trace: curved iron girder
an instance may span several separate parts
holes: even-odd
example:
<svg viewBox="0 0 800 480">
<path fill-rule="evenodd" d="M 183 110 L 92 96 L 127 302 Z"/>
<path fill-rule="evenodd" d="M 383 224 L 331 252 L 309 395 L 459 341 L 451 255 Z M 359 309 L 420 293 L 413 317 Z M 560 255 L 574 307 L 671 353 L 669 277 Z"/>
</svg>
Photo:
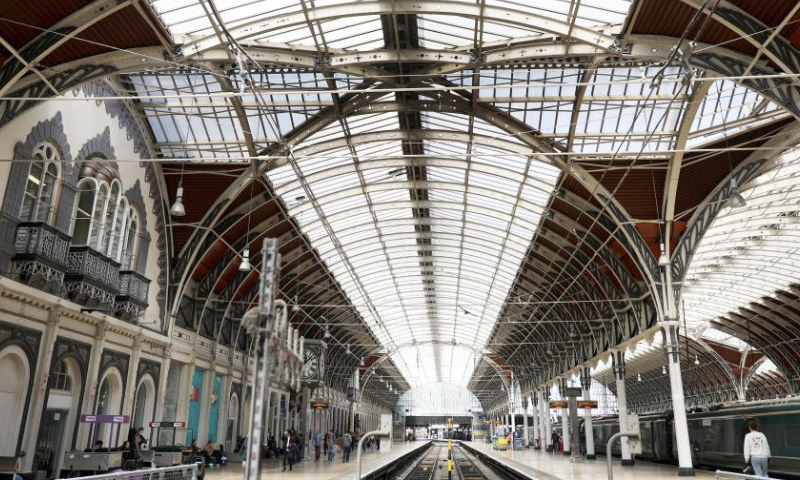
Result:
<svg viewBox="0 0 800 480">
<path fill-rule="evenodd" d="M 230 34 L 239 41 L 292 27 L 304 28 L 311 22 L 329 21 L 338 19 L 369 15 L 456 15 L 460 17 L 477 18 L 525 28 L 535 25 L 538 30 L 594 46 L 599 50 L 614 53 L 619 52 L 619 45 L 615 37 L 564 21 L 510 8 L 472 4 L 442 0 L 435 0 L 423 2 L 412 0 L 396 0 L 394 1 L 378 1 L 366 3 L 358 2 L 318 7 L 260 19 L 245 23 L 230 29 Z M 184 53 L 191 55 L 199 54 L 220 44 L 219 39 L 213 34 L 184 45 Z"/>
<path fill-rule="evenodd" d="M 758 152 L 754 152 L 736 168 L 732 175 L 727 175 L 698 207 L 688 222 L 688 225 L 677 246 L 671 260 L 672 281 L 674 285 L 680 285 L 690 265 L 691 260 L 705 233 L 712 224 L 718 214 L 725 205 L 725 201 L 731 194 L 730 179 L 735 177 L 737 185 L 743 186 L 749 181 L 757 177 L 759 173 L 775 161 L 769 161 Z M 790 125 L 783 128 L 781 133 L 768 141 L 763 146 L 771 149 L 788 148 L 800 141 L 800 135 L 794 126 Z M 681 297 L 679 289 L 674 297 L 677 303 Z"/>
</svg>

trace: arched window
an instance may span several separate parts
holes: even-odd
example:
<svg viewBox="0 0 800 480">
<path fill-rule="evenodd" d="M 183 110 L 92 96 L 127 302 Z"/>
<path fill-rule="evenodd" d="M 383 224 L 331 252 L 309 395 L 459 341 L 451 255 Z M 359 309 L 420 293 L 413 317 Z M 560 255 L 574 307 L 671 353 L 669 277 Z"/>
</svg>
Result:
<svg viewBox="0 0 800 480">
<path fill-rule="evenodd" d="M 91 222 L 91 231 L 89 239 L 89 245 L 93 248 L 98 249 L 98 245 L 101 243 L 103 222 L 105 215 L 105 211 L 108 205 L 109 187 L 105 182 L 101 182 L 100 181 L 95 200 L 95 204 L 93 216 Z"/>
<path fill-rule="evenodd" d="M 70 391 L 72 390 L 72 380 L 69 373 L 69 366 L 66 361 L 62 361 L 51 375 L 52 379 L 51 387 L 53 390 Z"/>
<path fill-rule="evenodd" d="M 139 234 L 138 230 L 139 226 L 139 218 L 135 209 L 129 207 L 127 217 L 127 227 L 123 233 L 125 237 L 121 258 L 122 270 L 136 270 L 137 264 L 138 241 Z"/>
<path fill-rule="evenodd" d="M 59 174 L 59 165 L 60 157 L 57 150 L 49 143 L 43 142 L 35 147 L 28 175 L 19 218 L 24 222 L 43 222 L 50 223 L 53 216 L 53 204 L 58 184 Z"/>
<path fill-rule="evenodd" d="M 82 179 L 78 186 L 78 199 L 73 217 L 72 240 L 73 245 L 81 246 L 89 244 L 90 233 L 92 229 L 92 222 L 95 205 L 95 196 L 97 189 L 97 182 L 91 178 Z"/>
</svg>

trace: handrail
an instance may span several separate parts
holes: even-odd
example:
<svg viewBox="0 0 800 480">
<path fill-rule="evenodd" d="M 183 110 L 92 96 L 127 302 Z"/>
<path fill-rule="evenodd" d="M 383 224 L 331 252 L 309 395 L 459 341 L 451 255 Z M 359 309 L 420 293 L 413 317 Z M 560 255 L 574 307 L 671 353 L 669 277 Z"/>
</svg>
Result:
<svg viewBox="0 0 800 480">
<path fill-rule="evenodd" d="M 720 470 L 716 470 L 715 475 L 715 479 L 719 480 L 726 479 L 734 479 L 757 480 L 762 480 L 767 477 L 765 477 L 747 474 Z M 768 477 L 771 479 L 776 480 L 775 477 Z"/>
<path fill-rule="evenodd" d="M 612 435 L 608 441 L 606 447 L 607 451 L 606 455 L 607 459 L 608 480 L 613 480 L 612 448 L 613 443 L 617 438 L 626 437 L 630 437 L 638 439 L 640 436 L 638 432 L 619 432 Z"/>
<path fill-rule="evenodd" d="M 158 475 L 158 478 L 164 478 L 163 474 L 169 472 L 191 470 L 192 474 L 191 475 L 192 480 L 197 480 L 197 464 L 193 464 L 187 465 L 182 465 L 151 469 L 145 469 L 122 471 L 112 473 L 108 473 L 89 476 L 75 477 L 71 480 L 81 479 L 79 480 L 101 480 L 120 479 L 132 477 L 143 478 L 143 476 L 147 476 Z"/>
<path fill-rule="evenodd" d="M 361 480 L 362 462 L 362 449 L 364 441 L 371 436 L 389 436 L 390 432 L 379 430 L 375 430 L 366 433 L 362 435 L 358 442 L 357 461 L 357 470 L 355 480 Z"/>
</svg>

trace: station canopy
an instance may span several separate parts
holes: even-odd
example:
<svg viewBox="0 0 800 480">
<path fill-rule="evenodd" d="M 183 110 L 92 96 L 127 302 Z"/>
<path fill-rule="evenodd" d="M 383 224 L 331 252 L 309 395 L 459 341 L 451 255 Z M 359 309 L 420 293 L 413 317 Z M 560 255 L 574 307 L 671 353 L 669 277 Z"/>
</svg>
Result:
<svg viewBox="0 0 800 480">
<path fill-rule="evenodd" d="M 786 343 L 773 347 L 775 330 L 797 340 L 796 279 L 797 158 L 794 152 L 798 87 L 780 74 L 797 75 L 797 2 L 723 1 L 713 8 L 698 0 L 374 0 L 156 0 L 123 3 L 101 15 L 91 15 L 86 2 L 46 0 L 40 7 L 82 25 L 75 35 L 48 39 L 48 46 L 15 71 L 10 47 L 21 49 L 38 35 L 22 21 L 30 13 L 21 0 L 9 1 L 1 60 L 11 66 L 0 74 L 0 91 L 23 103 L 0 103 L 6 119 L 25 109 L 25 96 L 61 94 L 99 79 L 89 94 L 127 101 L 147 136 L 141 143 L 142 156 L 154 161 L 167 211 L 182 186 L 187 216 L 169 220 L 168 282 L 159 278 L 160 295 L 177 326 L 246 350 L 248 335 L 239 333 L 242 314 L 258 300 L 259 249 L 263 238 L 278 237 L 284 261 L 281 290 L 303 335 L 329 343 L 329 385 L 346 388 L 357 369 L 365 389 L 392 403 L 413 386 L 446 383 L 471 389 L 486 406 L 515 381 L 528 389 L 600 356 L 610 348 L 650 330 L 668 315 L 687 321 L 687 334 L 721 352 L 757 347 L 790 378 L 800 351 Z M 667 274 L 678 288 L 673 312 L 659 301 Z M 747 202 L 742 209 L 726 205 L 735 187 Z M 250 253 L 253 272 L 237 271 L 245 252 Z M 658 260 L 663 254 L 670 260 L 670 274 Z"/>
</svg>

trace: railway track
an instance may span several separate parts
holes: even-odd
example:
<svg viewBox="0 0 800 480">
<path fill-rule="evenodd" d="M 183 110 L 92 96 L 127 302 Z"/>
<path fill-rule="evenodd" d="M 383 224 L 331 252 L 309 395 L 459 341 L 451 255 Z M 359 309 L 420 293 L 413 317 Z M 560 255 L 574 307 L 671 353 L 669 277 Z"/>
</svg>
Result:
<svg viewBox="0 0 800 480">
<path fill-rule="evenodd" d="M 498 477 L 494 475 L 488 475 L 488 467 L 482 464 L 479 465 L 480 461 L 460 446 L 453 446 L 452 456 L 454 465 L 453 479 L 462 480 L 493 480 Z"/>
<path fill-rule="evenodd" d="M 444 447 L 434 445 L 428 450 L 420 461 L 416 463 L 413 467 L 403 478 L 403 480 L 433 480 L 437 472 L 437 467 L 441 459 L 442 453 L 447 451 Z"/>
</svg>

